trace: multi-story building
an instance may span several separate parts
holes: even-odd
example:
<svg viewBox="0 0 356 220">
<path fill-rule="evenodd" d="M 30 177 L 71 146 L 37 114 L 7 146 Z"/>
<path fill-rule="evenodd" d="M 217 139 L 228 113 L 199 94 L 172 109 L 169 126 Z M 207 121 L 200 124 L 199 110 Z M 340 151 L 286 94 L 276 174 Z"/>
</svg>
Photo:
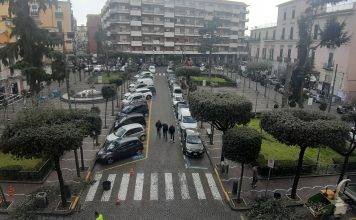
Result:
<svg viewBox="0 0 356 220">
<path fill-rule="evenodd" d="M 131 53 L 144 54 L 164 58 L 165 55 L 174 55 L 194 57 L 201 57 L 200 48 L 201 37 L 199 30 L 204 27 L 204 24 L 215 17 L 220 19 L 221 25 L 218 29 L 217 34 L 222 40 L 214 46 L 213 57 L 217 60 L 228 62 L 235 61 L 242 56 L 247 54 L 244 40 L 247 20 L 246 15 L 248 12 L 246 9 L 247 5 L 239 2 L 222 0 L 108 0 L 101 13 L 102 26 L 113 44 L 114 48 L 118 51 Z"/>
<path fill-rule="evenodd" d="M 71 53 L 73 50 L 73 40 L 71 39 L 73 35 L 74 27 L 76 26 L 71 7 L 71 3 L 70 0 L 66 0 L 64 1 L 59 1 L 57 6 L 48 7 L 45 11 L 39 10 L 39 5 L 35 3 L 30 5 L 30 14 L 36 23 L 40 28 L 49 30 L 51 32 L 55 32 L 62 33 L 64 38 L 64 47 L 55 48 L 60 50 L 65 49 L 65 51 Z M 20 93 L 23 89 L 27 89 L 26 83 L 20 73 L 16 71 L 12 73 L 9 68 L 5 66 L 0 62 L 0 93 L 9 94 Z M 0 46 L 3 46 L 8 43 L 16 40 L 16 37 L 10 38 L 12 25 L 11 19 L 8 12 L 8 3 L 5 2 L 4 4 L 0 4 L 0 14 L 1 18 L 0 23 Z"/>
<path fill-rule="evenodd" d="M 312 37 L 316 46 L 320 39 L 319 33 L 331 16 L 335 16 L 340 22 L 345 21 L 346 25 L 346 30 L 352 37 L 349 43 L 338 48 L 321 48 L 319 47 L 315 50 L 310 51 L 310 55 L 313 57 L 315 69 L 320 73 L 310 78 L 319 93 L 326 95 L 331 94 L 331 89 L 333 85 L 336 65 L 338 65 L 338 69 L 336 73 L 334 92 L 335 98 L 342 101 L 356 98 L 356 63 L 353 61 L 356 56 L 356 37 L 354 37 L 356 30 L 356 2 L 353 0 L 335 5 L 328 5 L 322 8 L 317 14 L 312 31 Z M 293 0 L 288 2 L 278 5 L 278 16 L 277 25 L 273 25 L 266 27 L 262 27 L 251 30 L 250 39 L 250 59 L 253 61 L 267 61 L 273 63 L 273 71 L 277 76 L 285 72 L 287 62 L 293 63 L 297 61 L 298 51 L 297 47 L 299 39 L 298 20 L 305 12 L 308 6 L 307 0 Z"/>
<path fill-rule="evenodd" d="M 88 43 L 88 47 L 89 53 L 97 53 L 97 47 L 96 34 L 101 28 L 101 22 L 100 15 L 90 14 L 88 15 L 87 16 L 87 29 Z"/>
<path fill-rule="evenodd" d="M 82 25 L 81 26 L 77 26 L 77 28 L 75 34 L 76 51 L 80 53 L 87 53 L 88 51 L 88 30 L 86 26 Z"/>
</svg>

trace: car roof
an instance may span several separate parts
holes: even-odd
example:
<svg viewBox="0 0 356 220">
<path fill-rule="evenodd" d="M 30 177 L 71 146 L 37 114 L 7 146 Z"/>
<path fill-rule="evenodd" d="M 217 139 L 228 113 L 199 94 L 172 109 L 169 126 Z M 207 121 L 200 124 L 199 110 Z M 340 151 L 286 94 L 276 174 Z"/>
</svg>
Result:
<svg viewBox="0 0 356 220">
<path fill-rule="evenodd" d="M 140 140 L 136 137 L 124 137 L 126 138 L 121 138 L 119 142 L 121 144 L 133 141 L 138 141 Z"/>
<path fill-rule="evenodd" d="M 150 90 L 148 88 L 142 87 L 144 88 L 140 88 L 136 89 L 136 93 L 138 91 Z"/>
<path fill-rule="evenodd" d="M 136 117 L 144 117 L 143 114 L 137 113 L 131 113 L 129 114 L 125 117 L 126 119 Z"/>
<path fill-rule="evenodd" d="M 144 100 L 139 100 L 141 101 L 136 101 L 129 105 L 136 106 L 140 106 L 144 105 L 147 106 L 147 102 Z"/>
<path fill-rule="evenodd" d="M 174 86 L 173 84 L 173 89 L 181 89 L 181 87 L 179 85 L 175 84 Z"/>
<path fill-rule="evenodd" d="M 199 132 L 196 131 L 191 129 L 186 129 L 186 134 L 189 135 L 199 135 Z"/>
<path fill-rule="evenodd" d="M 181 115 L 182 115 L 188 116 L 188 112 L 190 117 L 191 114 L 189 108 L 182 108 L 180 109 Z"/>
<path fill-rule="evenodd" d="M 122 126 L 123 129 L 127 130 L 137 128 L 143 128 L 143 126 L 141 124 L 137 123 L 132 123 L 134 124 L 130 124 Z"/>
</svg>

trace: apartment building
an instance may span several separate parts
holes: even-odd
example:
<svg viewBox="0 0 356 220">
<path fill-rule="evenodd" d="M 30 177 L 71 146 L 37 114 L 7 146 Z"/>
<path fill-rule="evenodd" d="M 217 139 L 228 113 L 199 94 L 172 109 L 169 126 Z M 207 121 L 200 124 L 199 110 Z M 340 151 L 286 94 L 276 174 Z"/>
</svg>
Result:
<svg viewBox="0 0 356 220">
<path fill-rule="evenodd" d="M 354 37 L 356 30 L 356 2 L 352 0 L 335 5 L 328 5 L 319 11 L 312 31 L 312 37 L 316 45 L 320 39 L 319 34 L 320 29 L 324 27 L 327 21 L 330 17 L 335 15 L 340 22 L 345 21 L 348 34 L 352 36 L 352 40 L 348 44 L 335 49 L 319 48 L 309 52 L 313 58 L 315 67 L 319 74 L 311 77 L 315 89 L 318 93 L 327 95 L 331 93 L 334 80 L 336 64 L 338 67 L 336 74 L 334 92 L 335 100 L 348 101 L 356 98 L 356 65 L 353 61 L 356 56 L 356 37 Z M 278 17 L 277 24 L 268 26 L 255 28 L 251 31 L 249 45 L 249 53 L 251 61 L 267 61 L 273 63 L 273 71 L 276 76 L 285 73 L 286 65 L 288 62 L 292 63 L 297 61 L 298 51 L 297 47 L 299 39 L 298 20 L 304 13 L 308 5 L 307 0 L 294 0 L 278 5 Z"/>
<path fill-rule="evenodd" d="M 88 31 L 87 26 L 81 25 L 82 26 L 77 26 L 75 33 L 75 40 L 76 48 L 76 52 L 81 53 L 87 53 L 88 51 Z"/>
<path fill-rule="evenodd" d="M 97 47 L 96 36 L 95 38 L 96 33 L 101 27 L 101 22 L 100 15 L 90 14 L 88 15 L 87 16 L 87 22 L 88 40 L 88 47 L 89 53 L 97 53 Z"/>
<path fill-rule="evenodd" d="M 217 61 L 232 62 L 247 54 L 246 50 L 245 35 L 248 9 L 246 9 L 247 5 L 239 2 L 222 0 L 108 0 L 101 13 L 102 26 L 117 51 L 132 53 L 143 54 L 164 58 L 167 55 L 172 55 L 187 56 L 193 58 L 197 58 L 202 57 L 199 49 L 201 40 L 199 29 L 203 28 L 204 24 L 215 17 L 219 18 L 222 23 L 218 30 L 217 35 L 223 40 L 214 46 L 213 58 Z"/>
<path fill-rule="evenodd" d="M 30 15 L 34 20 L 37 25 L 41 28 L 49 30 L 51 32 L 57 32 L 63 34 L 64 40 L 64 47 L 59 47 L 55 49 L 61 50 L 65 49 L 66 52 L 71 53 L 73 50 L 73 42 L 72 37 L 75 25 L 76 26 L 71 7 L 71 3 L 70 0 L 65 1 L 59 1 L 57 6 L 48 7 L 46 11 L 39 11 L 39 4 L 30 4 Z M 27 89 L 26 82 L 20 72 L 18 71 L 11 72 L 9 68 L 5 66 L 0 62 L 0 94 L 16 94 L 20 93 L 23 89 Z M 1 18 L 0 23 L 0 48 L 8 43 L 16 40 L 16 38 L 10 38 L 12 22 L 10 17 L 8 13 L 8 3 L 5 2 L 4 4 L 0 4 L 0 14 Z"/>
</svg>

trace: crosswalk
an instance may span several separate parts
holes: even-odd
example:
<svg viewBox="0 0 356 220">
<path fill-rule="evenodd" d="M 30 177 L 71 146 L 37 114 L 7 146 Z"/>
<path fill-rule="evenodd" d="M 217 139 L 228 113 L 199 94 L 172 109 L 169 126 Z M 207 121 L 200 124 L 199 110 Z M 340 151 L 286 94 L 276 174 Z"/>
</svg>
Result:
<svg viewBox="0 0 356 220">
<path fill-rule="evenodd" d="M 182 172 L 178 173 L 152 173 L 146 174 L 141 172 L 134 174 L 127 173 L 119 174 L 115 174 L 115 173 L 104 175 L 100 173 L 95 174 L 93 183 L 90 187 L 86 196 L 85 201 L 88 202 L 97 201 L 106 202 L 118 200 L 123 201 L 139 201 L 143 200 L 156 201 L 161 200 L 172 201 L 176 199 L 179 200 L 189 200 L 193 199 L 204 200 L 220 200 L 222 199 L 218 188 L 213 176 L 211 173 L 186 173 Z M 111 189 L 104 192 L 101 186 L 102 182 L 107 180 L 111 182 Z"/>
</svg>

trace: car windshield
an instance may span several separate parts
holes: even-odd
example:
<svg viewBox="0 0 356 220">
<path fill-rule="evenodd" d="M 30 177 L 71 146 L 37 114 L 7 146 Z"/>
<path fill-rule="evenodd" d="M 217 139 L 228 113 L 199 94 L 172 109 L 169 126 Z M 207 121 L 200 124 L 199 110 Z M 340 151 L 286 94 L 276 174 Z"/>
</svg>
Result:
<svg viewBox="0 0 356 220">
<path fill-rule="evenodd" d="M 196 123 L 196 120 L 191 116 L 183 116 L 183 123 Z"/>
<path fill-rule="evenodd" d="M 182 93 L 181 89 L 176 89 L 175 88 L 174 93 L 179 93 L 177 94 Z"/>
<path fill-rule="evenodd" d="M 194 135 L 188 135 L 187 138 L 187 143 L 192 144 L 200 144 L 202 143 L 200 138 L 198 137 L 200 136 Z"/>
<path fill-rule="evenodd" d="M 125 134 L 126 130 L 124 128 L 120 128 L 115 132 L 115 136 L 120 137 L 121 137 Z"/>
<path fill-rule="evenodd" d="M 107 151 L 112 151 L 114 149 L 116 149 L 114 148 L 118 146 L 118 143 L 114 141 L 115 142 L 111 142 L 106 148 Z"/>
<path fill-rule="evenodd" d="M 131 106 L 125 106 L 122 110 L 123 113 L 128 113 L 135 107 Z"/>
</svg>

